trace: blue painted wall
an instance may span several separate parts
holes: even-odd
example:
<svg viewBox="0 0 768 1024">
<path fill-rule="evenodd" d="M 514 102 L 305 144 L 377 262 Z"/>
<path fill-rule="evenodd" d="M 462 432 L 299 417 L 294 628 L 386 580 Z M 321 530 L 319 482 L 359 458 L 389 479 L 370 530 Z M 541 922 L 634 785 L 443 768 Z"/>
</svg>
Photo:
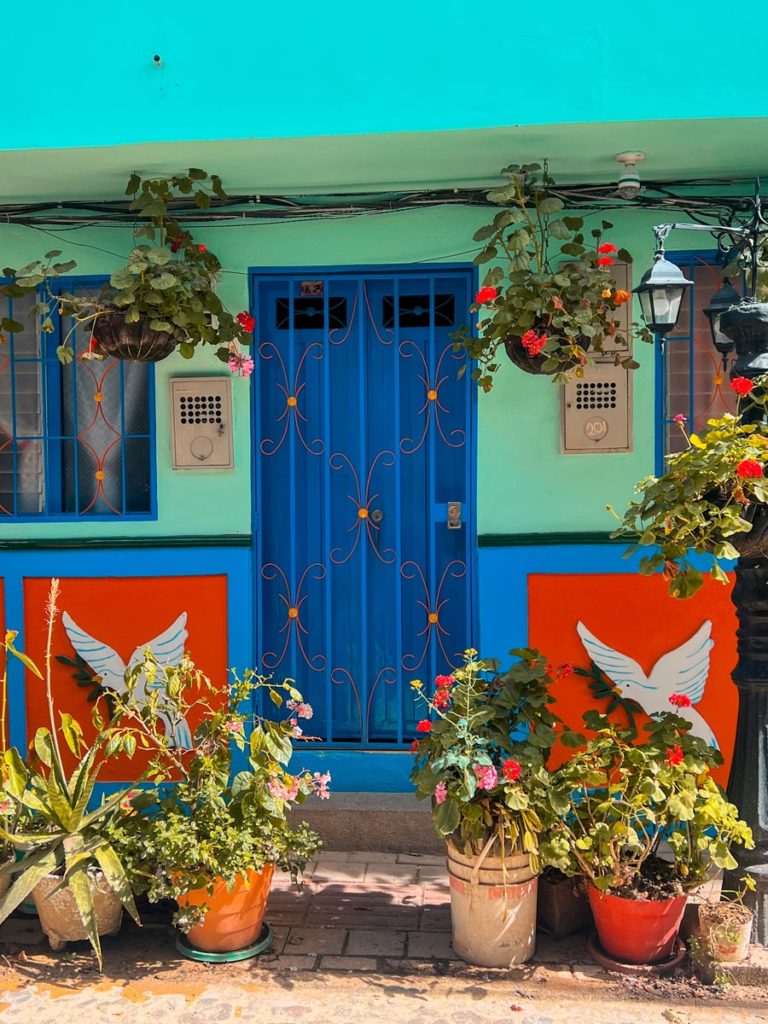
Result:
<svg viewBox="0 0 768 1024">
<path fill-rule="evenodd" d="M 585 121 L 631 121 L 657 118 L 763 116 L 767 108 L 768 84 L 759 61 L 741 61 L 738 74 L 721 74 L 712 26 L 723 23 L 723 6 L 713 0 L 660 10 L 637 7 L 574 6 L 570 0 L 552 0 L 547 6 L 518 4 L 478 8 L 459 0 L 391 0 L 386 6 L 339 0 L 321 5 L 303 0 L 290 6 L 222 0 L 214 6 L 193 0 L 184 5 L 182 17 L 174 4 L 128 7 L 84 0 L 69 8 L 41 0 L 32 17 L 25 5 L 8 5 L 3 16 L 3 79 L 8 85 L 3 113 L 3 148 L 102 146 L 132 142 L 319 135 L 461 128 Z M 724 15 L 726 28 L 737 23 L 732 13 Z"/>
</svg>

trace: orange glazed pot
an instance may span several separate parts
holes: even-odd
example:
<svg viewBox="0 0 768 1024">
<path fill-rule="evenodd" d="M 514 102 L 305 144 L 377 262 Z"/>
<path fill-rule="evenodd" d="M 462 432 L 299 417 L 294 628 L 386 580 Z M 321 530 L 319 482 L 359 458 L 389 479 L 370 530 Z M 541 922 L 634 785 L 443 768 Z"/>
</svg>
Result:
<svg viewBox="0 0 768 1024">
<path fill-rule="evenodd" d="M 620 962 L 636 964 L 653 964 L 669 958 L 679 931 L 687 900 L 687 894 L 676 896 L 664 900 L 628 899 L 606 892 L 602 892 L 589 884 L 588 895 L 600 944 L 609 956 Z"/>
<path fill-rule="evenodd" d="M 221 878 L 215 881 L 212 895 L 204 888 L 192 890 L 178 899 L 179 908 L 208 905 L 210 909 L 201 923 L 191 928 L 187 936 L 189 944 L 202 952 L 219 953 L 233 952 L 255 944 L 260 936 L 275 865 L 269 863 L 260 872 L 250 871 L 245 877 L 239 876 L 230 890 Z"/>
</svg>

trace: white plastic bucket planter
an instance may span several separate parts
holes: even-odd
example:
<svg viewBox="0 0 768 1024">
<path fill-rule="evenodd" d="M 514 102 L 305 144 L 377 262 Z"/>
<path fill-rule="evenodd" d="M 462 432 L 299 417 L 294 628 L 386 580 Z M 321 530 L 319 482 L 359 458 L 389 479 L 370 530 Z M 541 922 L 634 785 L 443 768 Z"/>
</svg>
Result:
<svg viewBox="0 0 768 1024">
<path fill-rule="evenodd" d="M 451 898 L 453 949 L 463 959 L 478 966 L 503 967 L 527 962 L 535 952 L 538 877 L 531 871 L 528 854 L 510 855 L 504 858 L 487 856 L 485 850 L 475 858 L 467 857 L 448 841 L 448 868 Z"/>
</svg>

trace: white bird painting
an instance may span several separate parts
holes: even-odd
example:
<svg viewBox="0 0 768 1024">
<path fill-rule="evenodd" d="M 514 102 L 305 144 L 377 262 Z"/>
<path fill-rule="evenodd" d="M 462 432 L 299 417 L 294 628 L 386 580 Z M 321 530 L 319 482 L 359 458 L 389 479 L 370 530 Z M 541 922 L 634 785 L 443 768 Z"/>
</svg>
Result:
<svg viewBox="0 0 768 1024">
<path fill-rule="evenodd" d="M 145 660 L 145 651 L 149 648 L 160 666 L 174 666 L 181 662 L 188 633 L 186 629 L 187 613 L 182 613 L 168 628 L 153 639 L 138 645 L 126 664 L 116 651 L 103 642 L 94 638 L 77 625 L 70 615 L 65 611 L 62 616 L 62 621 L 68 636 L 75 650 L 91 669 L 100 677 L 102 686 L 122 694 L 127 693 L 126 675 Z M 183 716 L 172 717 L 163 711 L 157 713 L 164 726 L 167 736 L 173 746 L 189 750 L 192 744 L 189 726 Z M 147 681 L 143 670 L 139 675 L 133 691 L 134 700 L 140 705 L 147 700 Z"/>
<path fill-rule="evenodd" d="M 582 622 L 577 623 L 576 629 L 591 660 L 602 670 L 622 696 L 638 703 L 651 718 L 665 711 L 673 711 L 692 723 L 691 734 L 699 737 L 719 750 L 719 744 L 712 729 L 702 715 L 692 707 L 675 709 L 668 700 L 674 694 L 686 695 L 694 705 L 702 699 L 710 667 L 710 652 L 715 643 L 711 638 L 712 621 L 705 621 L 695 634 L 678 647 L 659 658 L 648 676 L 636 661 L 606 645 L 590 632 Z"/>
</svg>

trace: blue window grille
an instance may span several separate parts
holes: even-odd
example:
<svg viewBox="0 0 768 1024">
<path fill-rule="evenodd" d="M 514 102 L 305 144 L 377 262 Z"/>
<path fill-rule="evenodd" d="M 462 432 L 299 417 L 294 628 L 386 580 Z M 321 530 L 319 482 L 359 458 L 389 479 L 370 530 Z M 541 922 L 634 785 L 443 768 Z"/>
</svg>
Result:
<svg viewBox="0 0 768 1024">
<path fill-rule="evenodd" d="M 722 358 L 712 344 L 709 322 L 702 312 L 722 283 L 722 266 L 717 263 L 718 254 L 714 251 L 681 251 L 669 253 L 669 259 L 682 268 L 693 284 L 684 300 L 676 330 L 667 336 L 663 349 L 657 350 L 658 388 L 657 399 L 656 472 L 663 472 L 665 455 L 683 450 L 688 442 L 673 417 L 681 413 L 687 418 L 686 432 L 699 431 L 705 427 L 707 420 L 735 410 L 734 396 L 729 386 L 728 369 L 723 367 Z"/>
<path fill-rule="evenodd" d="M 51 332 L 42 331 L 39 317 L 31 318 L 29 312 L 36 299 L 33 295 L 14 299 L 0 297 L 0 314 L 23 324 L 23 330 L 10 334 L 0 349 L 0 524 L 5 519 L 28 521 L 89 519 L 96 520 L 155 518 L 154 378 L 152 365 L 108 358 L 101 361 L 82 358 L 90 343 L 91 331 L 54 312 Z M 83 296 L 97 293 L 103 279 L 79 278 L 55 283 L 58 289 Z M 61 365 L 55 350 L 68 335 L 75 357 L 68 365 Z"/>
</svg>

